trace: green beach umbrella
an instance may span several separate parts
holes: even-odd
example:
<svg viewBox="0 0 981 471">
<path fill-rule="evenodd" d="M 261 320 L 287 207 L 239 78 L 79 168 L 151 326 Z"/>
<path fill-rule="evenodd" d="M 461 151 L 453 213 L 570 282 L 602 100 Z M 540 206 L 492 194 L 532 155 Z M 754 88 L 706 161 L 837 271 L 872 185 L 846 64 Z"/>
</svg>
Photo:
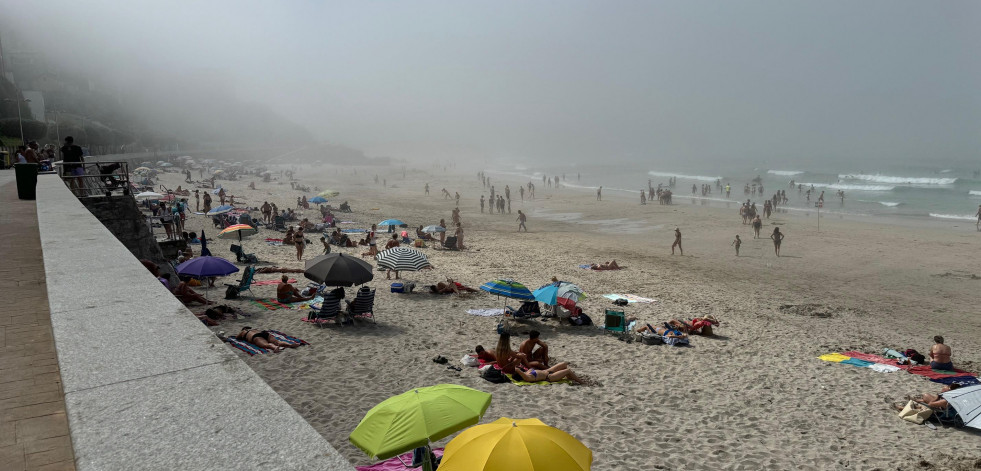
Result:
<svg viewBox="0 0 981 471">
<path fill-rule="evenodd" d="M 350 442 L 373 458 L 386 459 L 428 444 L 470 426 L 477 424 L 490 404 L 491 394 L 463 386 L 452 384 L 440 384 L 428 387 L 414 389 L 385 400 L 369 410 L 349 437 Z"/>
</svg>

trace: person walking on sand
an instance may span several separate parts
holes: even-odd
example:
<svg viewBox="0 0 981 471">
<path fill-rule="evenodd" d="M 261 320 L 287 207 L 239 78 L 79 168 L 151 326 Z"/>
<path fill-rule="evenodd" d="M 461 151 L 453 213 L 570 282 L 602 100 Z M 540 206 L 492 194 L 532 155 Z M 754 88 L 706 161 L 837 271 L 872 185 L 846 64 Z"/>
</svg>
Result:
<svg viewBox="0 0 981 471">
<path fill-rule="evenodd" d="M 784 237 L 784 233 L 780 232 L 779 227 L 775 227 L 770 237 L 774 243 L 775 252 L 776 256 L 780 257 L 780 249 L 782 241 Z"/>
<path fill-rule="evenodd" d="M 677 246 L 679 250 L 681 255 L 683 256 L 682 240 L 682 236 L 680 230 L 680 228 L 676 228 L 675 233 L 675 238 L 674 242 L 671 247 L 673 256 L 675 252 L 675 247 Z"/>
<path fill-rule="evenodd" d="M 731 246 L 735 247 L 736 256 L 738 257 L 741 244 L 741 240 L 739 235 L 737 234 L 734 241 L 732 242 Z"/>
<path fill-rule="evenodd" d="M 762 222 L 759 215 L 757 214 L 752 220 L 752 225 L 754 232 L 754 238 L 758 239 L 759 238 L 759 234 L 762 226 Z"/>
<path fill-rule="evenodd" d="M 527 219 L 525 214 L 520 210 L 518 210 L 518 216 L 517 221 L 519 222 L 518 231 L 519 233 L 523 228 L 525 232 L 529 232 L 527 230 L 526 224 L 525 224 Z"/>
<path fill-rule="evenodd" d="M 645 205 L 647 204 L 646 199 L 646 195 L 644 190 L 640 190 L 640 197 L 641 205 Z"/>
<path fill-rule="evenodd" d="M 429 185 L 427 182 L 425 185 L 425 195 L 429 195 L 430 194 L 430 190 Z"/>
<path fill-rule="evenodd" d="M 480 207 L 481 213 L 484 213 L 485 204 L 485 200 L 484 195 L 481 195 L 480 200 Z"/>
<path fill-rule="evenodd" d="M 600 186 L 597 190 L 596 197 L 597 201 L 601 201 L 602 199 L 602 186 Z"/>
<path fill-rule="evenodd" d="M 981 206 L 980 204 L 977 212 L 976 215 L 978 219 L 976 225 L 978 231 L 981 231 Z"/>
</svg>

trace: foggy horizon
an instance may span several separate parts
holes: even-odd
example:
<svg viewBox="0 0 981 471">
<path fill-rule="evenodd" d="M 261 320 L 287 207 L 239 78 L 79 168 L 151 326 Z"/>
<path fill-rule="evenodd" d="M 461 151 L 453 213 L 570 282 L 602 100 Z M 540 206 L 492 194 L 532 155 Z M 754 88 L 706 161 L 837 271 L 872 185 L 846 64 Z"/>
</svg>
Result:
<svg viewBox="0 0 981 471">
<path fill-rule="evenodd" d="M 181 100 L 168 106 L 168 93 L 179 93 L 192 103 L 206 103 L 210 96 L 225 94 L 266 107 L 309 130 L 315 139 L 359 148 L 369 155 L 415 160 L 459 158 L 475 163 L 487 161 L 597 164 L 601 162 L 769 162 L 779 165 L 816 161 L 975 162 L 981 143 L 981 65 L 974 50 L 981 41 L 981 4 L 970 2 L 925 3 L 908 1 L 836 2 L 598 2 L 459 4 L 437 2 L 359 3 L 290 1 L 275 6 L 258 2 L 89 2 L 0 0 L 5 53 L 8 30 L 58 64 L 105 81 L 162 116 L 177 121 L 184 114 L 200 113 Z"/>
</svg>

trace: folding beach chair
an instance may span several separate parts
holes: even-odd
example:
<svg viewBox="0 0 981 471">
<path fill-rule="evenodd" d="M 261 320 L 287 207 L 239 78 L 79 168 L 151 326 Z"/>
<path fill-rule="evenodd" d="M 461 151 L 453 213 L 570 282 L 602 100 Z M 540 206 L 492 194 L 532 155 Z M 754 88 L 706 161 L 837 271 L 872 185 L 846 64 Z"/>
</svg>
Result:
<svg viewBox="0 0 981 471">
<path fill-rule="evenodd" d="M 274 229 L 280 231 L 286 231 L 286 220 L 284 217 L 280 216 L 274 216 Z"/>
<path fill-rule="evenodd" d="M 342 325 L 344 315 L 341 310 L 340 303 L 341 299 L 333 294 L 327 293 L 324 298 L 321 308 L 318 310 L 311 310 L 308 315 L 307 320 L 322 326 L 328 321 L 334 321 L 337 325 Z"/>
<path fill-rule="evenodd" d="M 616 311 L 608 309 L 605 312 L 605 316 L 604 327 L 605 331 L 617 334 L 621 340 L 626 338 L 627 334 L 627 325 L 625 313 L 622 311 Z"/>
<path fill-rule="evenodd" d="M 373 307 L 375 296 L 375 290 L 365 286 L 359 289 L 354 300 L 347 303 L 347 313 L 353 318 L 369 319 L 375 324 L 375 317 L 373 313 Z"/>
<path fill-rule="evenodd" d="M 247 291 L 251 294 L 254 299 L 255 295 L 251 290 L 251 285 L 253 281 L 256 270 L 255 266 L 249 265 L 244 269 L 243 274 L 237 285 L 229 284 L 224 284 L 225 286 L 237 289 L 237 293 L 236 294 L 240 296 L 242 292 Z"/>
</svg>

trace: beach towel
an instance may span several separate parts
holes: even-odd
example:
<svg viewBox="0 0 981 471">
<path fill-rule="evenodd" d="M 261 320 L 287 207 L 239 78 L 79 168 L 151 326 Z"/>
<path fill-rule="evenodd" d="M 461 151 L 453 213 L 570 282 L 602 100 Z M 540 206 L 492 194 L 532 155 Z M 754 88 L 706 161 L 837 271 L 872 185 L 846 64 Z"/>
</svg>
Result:
<svg viewBox="0 0 981 471">
<path fill-rule="evenodd" d="M 294 345 L 309 345 L 309 343 L 304 340 L 294 337 L 285 334 L 279 331 L 269 330 L 268 332 L 274 336 L 278 341 Z"/>
<path fill-rule="evenodd" d="M 833 362 L 839 363 L 844 361 L 850 359 L 850 357 L 837 353 L 831 353 L 829 354 L 822 355 L 818 357 L 818 358 L 824 361 Z"/>
<path fill-rule="evenodd" d="M 930 381 L 947 385 L 958 383 L 964 386 L 981 384 L 977 377 L 969 375 L 965 375 L 963 376 L 954 376 L 941 378 L 931 379 Z"/>
<path fill-rule="evenodd" d="M 336 224 L 356 224 L 356 222 L 354 221 L 341 221 Z"/>
<path fill-rule="evenodd" d="M 259 354 L 267 353 L 267 350 L 254 345 L 250 343 L 238 340 L 232 337 L 227 337 L 226 340 L 230 345 L 243 351 L 251 356 Z"/>
<path fill-rule="evenodd" d="M 264 308 L 268 310 L 289 309 L 290 307 L 289 305 L 281 303 L 277 300 L 272 298 L 261 298 L 250 301 L 254 304 Z"/>
<path fill-rule="evenodd" d="M 896 366 L 879 363 L 874 363 L 870 365 L 869 364 L 869 368 L 875 371 L 883 373 L 890 373 L 895 372 L 900 370 L 900 368 Z"/>
<path fill-rule="evenodd" d="M 266 239 L 265 242 L 268 246 L 281 246 L 284 244 L 283 243 L 282 239 Z"/>
<path fill-rule="evenodd" d="M 855 358 L 850 358 L 839 363 L 845 364 L 849 364 L 858 367 L 866 368 L 875 363 L 872 362 Z"/>
<path fill-rule="evenodd" d="M 937 379 L 961 376 L 969 376 L 976 377 L 976 374 L 972 373 L 956 368 L 952 371 L 939 370 L 935 370 L 926 365 L 913 366 L 907 370 L 911 373 L 924 376 L 932 380 Z M 889 359 L 876 355 L 853 351 L 846 351 L 841 354 L 850 357 L 905 368 L 905 365 L 899 365 L 897 359 Z"/>
<path fill-rule="evenodd" d="M 577 266 L 581 269 L 591 269 L 591 265 L 587 264 L 581 264 Z"/>
<path fill-rule="evenodd" d="M 341 229 L 341 232 L 344 233 L 363 233 L 367 231 L 364 229 Z"/>
<path fill-rule="evenodd" d="M 489 317 L 494 316 L 503 315 L 505 311 L 503 308 L 485 308 L 483 309 L 471 309 L 467 310 L 467 313 L 472 315 L 485 317 Z"/>
<path fill-rule="evenodd" d="M 505 374 L 504 376 L 508 378 L 512 383 L 518 386 L 540 385 L 563 384 L 570 384 L 573 382 L 567 378 L 557 381 L 553 382 L 545 381 L 532 382 L 528 382 L 521 380 L 515 379 L 513 375 L 509 375 Z"/>
<path fill-rule="evenodd" d="M 400 458 L 406 463 L 412 463 L 413 452 L 409 452 L 398 457 L 394 457 L 384 461 L 368 466 L 358 466 L 354 468 L 358 471 L 404 471 L 407 469 L 399 459 Z M 431 450 L 437 457 L 441 457 L 443 454 L 443 448 L 435 448 Z M 421 469 L 421 467 L 416 469 Z"/>
<path fill-rule="evenodd" d="M 604 294 L 603 297 L 613 300 L 622 299 L 626 299 L 630 303 L 652 303 L 656 302 L 656 299 L 648 298 L 630 294 Z"/>
<path fill-rule="evenodd" d="M 282 280 L 265 280 L 261 281 L 253 281 L 252 284 L 254 286 L 259 286 L 274 285 L 278 284 Z M 295 279 L 288 279 L 287 283 L 295 283 L 298 281 Z"/>
</svg>

